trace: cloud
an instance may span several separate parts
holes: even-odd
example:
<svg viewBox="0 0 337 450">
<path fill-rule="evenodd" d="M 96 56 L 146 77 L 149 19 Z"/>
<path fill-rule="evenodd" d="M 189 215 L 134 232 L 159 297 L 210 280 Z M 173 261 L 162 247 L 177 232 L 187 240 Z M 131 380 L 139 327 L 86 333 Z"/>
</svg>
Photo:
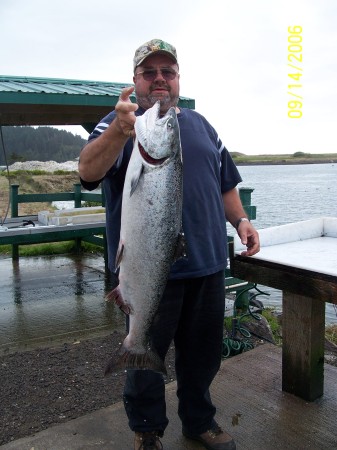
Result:
<svg viewBox="0 0 337 450">
<path fill-rule="evenodd" d="M 214 126 L 229 149 L 246 153 L 292 153 L 299 150 L 314 152 L 337 152 L 335 132 L 337 89 L 335 81 L 337 73 L 336 49 L 337 35 L 335 29 L 337 6 L 334 0 L 328 0 L 320 3 L 314 0 L 252 0 L 210 0 L 206 3 L 200 0 L 173 0 L 169 3 L 160 4 L 153 0 L 118 2 L 103 0 L 96 4 L 88 0 L 48 2 L 44 0 L 3 0 L 0 21 L 0 39 L 7 44 L 2 47 L 1 73 L 5 75 L 19 75 L 124 82 L 132 82 L 132 60 L 135 49 L 142 43 L 155 37 L 164 39 L 177 46 L 181 76 L 181 94 L 196 99 L 196 107 Z M 299 119 L 288 119 L 288 102 L 293 99 L 287 94 L 289 82 L 288 74 L 293 69 L 288 66 L 288 26 L 301 25 L 303 40 L 302 86 L 297 92 L 303 96 L 303 116 Z"/>
</svg>

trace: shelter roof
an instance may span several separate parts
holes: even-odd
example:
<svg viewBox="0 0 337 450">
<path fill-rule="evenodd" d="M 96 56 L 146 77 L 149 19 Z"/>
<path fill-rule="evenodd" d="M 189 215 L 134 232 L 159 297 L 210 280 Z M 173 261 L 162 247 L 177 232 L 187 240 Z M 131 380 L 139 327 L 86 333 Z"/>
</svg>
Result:
<svg viewBox="0 0 337 450">
<path fill-rule="evenodd" d="M 132 84 L 124 83 L 67 79 L 11 76 L 0 75 L 0 125 L 6 126 L 13 125 L 81 125 L 90 133 L 100 119 L 114 109 L 122 89 Z M 195 100 L 185 97 L 180 97 L 178 106 L 194 109 Z M 131 95 L 131 100 L 135 103 L 135 96 Z"/>
</svg>

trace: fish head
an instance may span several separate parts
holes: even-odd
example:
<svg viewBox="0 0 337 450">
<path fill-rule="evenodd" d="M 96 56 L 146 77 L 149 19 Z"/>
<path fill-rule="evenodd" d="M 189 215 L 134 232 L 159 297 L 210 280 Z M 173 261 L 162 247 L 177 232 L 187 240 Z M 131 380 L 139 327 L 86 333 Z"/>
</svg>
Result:
<svg viewBox="0 0 337 450">
<path fill-rule="evenodd" d="M 181 153 L 180 134 L 177 115 L 175 107 L 171 107 L 164 116 L 160 117 L 160 102 L 158 101 L 141 116 L 137 116 L 135 128 L 139 152 L 145 163 L 154 166 L 158 166 L 175 157 Z"/>
</svg>

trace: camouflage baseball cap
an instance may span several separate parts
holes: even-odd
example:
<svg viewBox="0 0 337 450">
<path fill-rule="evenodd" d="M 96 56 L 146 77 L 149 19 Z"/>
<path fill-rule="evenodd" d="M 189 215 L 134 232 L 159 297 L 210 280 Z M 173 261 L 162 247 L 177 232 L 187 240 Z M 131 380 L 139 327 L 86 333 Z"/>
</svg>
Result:
<svg viewBox="0 0 337 450">
<path fill-rule="evenodd" d="M 178 63 L 177 59 L 177 55 L 175 47 L 168 43 L 159 39 L 152 39 L 151 41 L 147 42 L 142 45 L 136 50 L 135 55 L 133 60 L 133 64 L 134 70 L 149 56 L 157 52 L 167 54 L 170 58 L 174 60 L 175 63 Z"/>
</svg>

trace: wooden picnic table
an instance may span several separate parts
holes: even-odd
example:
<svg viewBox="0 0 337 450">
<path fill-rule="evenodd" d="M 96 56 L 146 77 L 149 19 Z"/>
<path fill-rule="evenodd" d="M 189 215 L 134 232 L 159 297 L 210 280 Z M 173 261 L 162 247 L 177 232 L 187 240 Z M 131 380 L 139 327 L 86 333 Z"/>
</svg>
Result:
<svg viewBox="0 0 337 450">
<path fill-rule="evenodd" d="M 3 225 L 4 231 L 0 231 L 0 245 L 11 245 L 15 249 L 13 259 L 19 259 L 18 246 L 23 245 L 74 240 L 78 249 L 80 249 L 82 240 L 104 247 L 104 256 L 106 268 L 108 263 L 105 233 L 106 235 L 105 221 L 99 222 L 61 225 L 57 226 L 53 225 L 46 225 L 39 223 L 36 216 L 24 216 L 22 217 L 10 218 L 5 221 Z"/>
<path fill-rule="evenodd" d="M 283 291 L 282 334 L 283 339 L 282 352 L 282 389 L 311 402 L 323 395 L 324 367 L 325 311 L 325 302 L 337 304 L 337 218 L 319 218 L 260 230 L 261 251 L 252 257 L 241 257 L 242 248 L 239 239 L 235 238 L 231 250 L 231 268 L 233 276 L 275 288 Z"/>
<path fill-rule="evenodd" d="M 96 234 L 101 236 L 105 231 L 105 221 L 92 223 L 70 224 L 60 226 L 50 225 L 44 225 L 35 220 L 35 216 L 24 216 L 24 217 L 7 220 L 3 225 L 8 230 L 0 232 L 0 245 L 17 244 L 17 245 L 49 242 L 64 241 L 91 236 Z M 24 224 L 29 221 L 35 224 Z"/>
</svg>

